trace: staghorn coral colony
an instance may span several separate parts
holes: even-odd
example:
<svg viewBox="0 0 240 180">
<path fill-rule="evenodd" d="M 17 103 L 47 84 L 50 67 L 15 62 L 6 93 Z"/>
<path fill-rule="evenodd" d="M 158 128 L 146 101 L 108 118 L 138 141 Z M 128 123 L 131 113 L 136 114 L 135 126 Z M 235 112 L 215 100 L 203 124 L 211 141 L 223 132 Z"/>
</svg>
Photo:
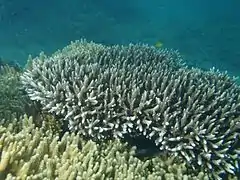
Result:
<svg viewBox="0 0 240 180">
<path fill-rule="evenodd" d="M 37 119 L 43 123 L 36 128 L 30 118 L 18 118 L 20 122 L 31 121 L 28 125 L 23 127 L 14 121 L 1 126 L 0 150 L 1 154 L 0 172 L 2 177 L 25 179 L 146 179 L 221 179 L 225 177 L 237 179 L 239 171 L 239 162 L 240 148 L 239 144 L 240 122 L 240 87 L 225 73 L 221 73 L 214 69 L 206 71 L 185 66 L 178 52 L 173 50 L 159 49 L 139 44 L 131 44 L 127 46 L 106 46 L 82 40 L 73 43 L 50 56 L 42 54 L 32 60 L 21 76 L 21 83 L 31 101 L 39 105 L 40 112 L 53 117 L 57 128 L 60 124 L 65 134 L 61 135 L 52 125 L 46 128 L 46 118 Z M 127 141 L 129 137 L 135 139 L 142 137 L 154 143 L 159 152 L 155 157 L 151 157 L 147 160 L 142 160 L 135 157 L 136 149 L 130 149 L 122 142 Z M 31 147 L 25 144 L 32 140 Z M 20 127 L 17 131 L 12 129 L 16 126 Z"/>
<path fill-rule="evenodd" d="M 96 180 L 94 179 L 103 180 L 107 179 L 112 180 L 128 180 L 137 179 L 141 180 L 178 179 L 208 179 L 206 174 L 201 172 L 196 175 L 190 175 L 187 170 L 185 163 L 180 162 L 172 157 L 168 158 L 169 159 L 157 157 L 150 160 L 142 161 L 134 156 L 134 149 L 127 149 L 126 144 L 122 144 L 119 140 L 105 142 L 100 145 L 92 141 L 84 141 L 78 134 L 66 133 L 60 140 L 59 134 L 48 128 L 44 122 L 41 128 L 35 127 L 32 118 L 25 117 L 19 121 L 15 119 L 10 125 L 4 127 L 0 126 L 0 131 L 1 135 L 0 142 L 1 157 L 0 166 L 0 179 L 12 180 L 19 179 L 42 180 L 42 179 L 51 180 L 55 179 L 62 180 Z M 21 127 L 20 131 L 14 127 Z"/>
</svg>

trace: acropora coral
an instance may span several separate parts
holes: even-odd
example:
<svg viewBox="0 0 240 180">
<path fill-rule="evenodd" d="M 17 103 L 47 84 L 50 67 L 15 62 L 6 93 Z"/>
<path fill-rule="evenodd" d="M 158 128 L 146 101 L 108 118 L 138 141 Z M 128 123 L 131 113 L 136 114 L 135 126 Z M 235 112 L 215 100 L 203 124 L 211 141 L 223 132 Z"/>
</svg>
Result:
<svg viewBox="0 0 240 180">
<path fill-rule="evenodd" d="M 23 115 L 25 112 L 25 106 L 27 99 L 23 92 L 22 87 L 20 82 L 20 78 L 21 72 L 17 71 L 14 67 L 11 67 L 7 65 L 1 65 L 0 68 L 0 118 L 5 120 L 13 118 L 13 117 Z"/>
<path fill-rule="evenodd" d="M 25 115 L 22 119 L 15 119 L 8 125 L 4 124 L 0 126 L 0 179 L 13 180 L 44 180 L 42 179 L 51 180 L 57 179 L 60 180 L 115 180 L 156 180 L 165 179 L 169 180 L 180 179 L 207 180 L 207 175 L 200 171 L 197 175 L 190 174 L 186 168 L 185 163 L 178 161 L 173 157 L 164 158 L 156 157 L 149 160 L 142 161 L 134 156 L 135 148 L 129 148 L 118 140 L 107 141 L 101 144 L 91 141 L 84 141 L 78 134 L 68 133 L 66 132 L 62 138 L 59 138 L 59 134 L 53 131 L 45 125 L 44 118 L 42 127 L 36 127 L 32 118 Z"/>
<path fill-rule="evenodd" d="M 125 135 L 133 137 L 142 136 L 154 142 L 162 153 L 172 157 L 177 157 L 184 161 L 188 169 L 204 171 L 213 179 L 221 179 L 222 174 L 236 175 L 238 170 L 240 150 L 239 144 L 240 106 L 240 87 L 225 73 L 221 73 L 216 70 L 205 71 L 195 68 L 188 68 L 183 62 L 177 51 L 162 49 L 136 44 L 131 44 L 127 46 L 105 46 L 82 40 L 74 43 L 48 57 L 43 54 L 33 59 L 31 65 L 21 76 L 22 83 L 31 100 L 40 102 L 44 110 L 53 115 L 60 121 L 67 123 L 69 130 L 94 141 L 110 139 L 124 139 Z"/>
</svg>

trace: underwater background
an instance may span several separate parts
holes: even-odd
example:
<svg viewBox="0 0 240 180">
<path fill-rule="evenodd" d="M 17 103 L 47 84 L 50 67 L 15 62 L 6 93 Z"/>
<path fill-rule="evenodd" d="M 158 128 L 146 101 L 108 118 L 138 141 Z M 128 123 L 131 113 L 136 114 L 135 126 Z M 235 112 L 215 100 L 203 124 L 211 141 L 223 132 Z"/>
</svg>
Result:
<svg viewBox="0 0 240 180">
<path fill-rule="evenodd" d="M 154 0 L 150 1 L 138 0 L 123 0 L 119 1 L 105 0 L 71 0 L 67 1 L 59 0 L 44 1 L 16 0 L 0 0 L 0 57 L 5 60 L 10 61 L 14 61 L 22 65 L 26 63 L 29 54 L 37 55 L 42 51 L 49 54 L 67 45 L 71 41 L 83 38 L 105 44 L 124 44 L 140 42 L 152 45 L 160 43 L 164 47 L 178 49 L 185 59 L 191 65 L 208 69 L 214 66 L 223 71 L 227 70 L 230 75 L 239 76 L 240 74 L 239 48 L 240 36 L 240 1 L 236 0 L 231 0 L 227 1 L 223 0 L 216 1 L 198 0 L 184 0 L 180 1 L 174 0 Z"/>
<path fill-rule="evenodd" d="M 164 0 L 157 1 L 129 0 L 116 1 L 104 0 L 53 0 L 49 1 L 9 0 L 0 0 L 0 179 L 12 180 L 16 178 L 23 179 L 121 179 L 177 179 L 216 180 L 227 179 L 238 180 L 240 175 L 240 87 L 229 75 L 240 76 L 239 65 L 240 15 L 239 10 L 240 2 L 236 0 L 225 1 L 185 0 L 180 1 Z M 184 61 L 191 67 L 186 67 Z"/>
</svg>

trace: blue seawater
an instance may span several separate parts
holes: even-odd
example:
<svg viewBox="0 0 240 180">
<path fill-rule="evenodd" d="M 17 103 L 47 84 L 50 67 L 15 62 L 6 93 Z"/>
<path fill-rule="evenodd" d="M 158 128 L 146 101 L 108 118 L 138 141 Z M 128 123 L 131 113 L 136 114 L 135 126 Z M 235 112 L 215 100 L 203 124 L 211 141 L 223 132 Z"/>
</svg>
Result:
<svg viewBox="0 0 240 180">
<path fill-rule="evenodd" d="M 0 0 L 0 65 L 5 61 L 12 65 L 15 63 L 24 66 L 30 53 L 33 57 L 43 51 L 50 54 L 57 50 L 62 48 L 72 41 L 83 38 L 88 40 L 106 44 L 146 43 L 152 45 L 160 42 L 164 47 L 178 49 L 190 66 L 196 66 L 201 68 L 208 69 L 214 66 L 223 71 L 227 70 L 230 75 L 240 76 L 240 0 L 234 0 L 150 0 L 70 0 L 39 0 L 35 1 L 31 0 Z M 149 153 L 144 148 L 138 153 Z"/>
<path fill-rule="evenodd" d="M 119 1 L 105 0 L 71 0 L 67 1 L 61 0 L 39 1 L 21 0 L 0 0 L 0 57 L 5 60 L 17 62 L 22 65 L 24 65 L 29 54 L 36 55 L 43 51 L 47 53 L 51 53 L 58 49 L 63 47 L 73 40 L 84 38 L 106 44 L 126 44 L 132 42 L 141 42 L 153 45 L 158 41 L 161 41 L 165 47 L 179 49 L 186 60 L 191 65 L 209 69 L 214 66 L 221 70 L 226 70 L 231 74 L 236 76 L 240 75 L 240 62 L 239 58 L 240 54 L 239 44 L 240 40 L 240 1 L 236 0 L 221 0 L 217 1 L 199 0 L 153 0 L 149 1 L 143 0 L 123 0 Z"/>
</svg>

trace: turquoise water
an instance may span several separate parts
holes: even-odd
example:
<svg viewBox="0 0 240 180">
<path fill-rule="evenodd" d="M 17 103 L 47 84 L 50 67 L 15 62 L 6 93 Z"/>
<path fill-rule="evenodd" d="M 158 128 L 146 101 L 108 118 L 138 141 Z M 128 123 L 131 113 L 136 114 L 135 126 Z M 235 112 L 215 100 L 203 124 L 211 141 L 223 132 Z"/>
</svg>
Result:
<svg viewBox="0 0 240 180">
<path fill-rule="evenodd" d="M 141 42 L 153 45 L 158 41 L 162 42 L 164 47 L 179 49 L 181 53 L 190 64 L 198 67 L 207 68 L 214 66 L 222 70 L 226 70 L 233 75 L 240 75 L 240 63 L 239 59 L 240 53 L 239 47 L 240 37 L 240 13 L 238 10 L 240 7 L 240 1 L 236 0 L 223 1 L 189 0 L 184 0 L 180 1 L 174 0 L 154 0 L 150 1 L 136 0 L 124 0 L 120 1 L 104 0 L 71 0 L 67 1 L 59 0 L 44 1 L 16 0 L 0 0 L 0 58 L 10 61 L 15 61 L 23 65 L 26 61 L 29 54 L 36 55 L 43 51 L 50 53 L 65 46 L 71 41 L 82 38 L 106 44 L 127 44 L 131 42 Z"/>
<path fill-rule="evenodd" d="M 240 76 L 240 51 L 239 47 L 240 37 L 240 0 L 219 1 L 193 0 L 154 0 L 150 1 L 138 0 L 123 0 L 119 1 L 109 0 L 71 0 L 67 1 L 59 0 L 39 1 L 21 0 L 0 0 L 0 60 L 4 60 L 8 62 L 13 62 L 24 66 L 29 55 L 36 56 L 42 51 L 49 55 L 58 49 L 61 49 L 72 41 L 84 38 L 91 41 L 108 45 L 114 44 L 144 43 L 155 46 L 157 42 L 164 45 L 162 46 L 168 48 L 178 49 L 187 63 L 191 66 L 196 66 L 204 69 L 208 69 L 214 66 L 222 71 L 228 71 L 230 75 Z M 154 143 L 154 148 L 145 149 L 142 146 L 138 155 L 149 153 L 150 154 L 160 153 L 156 149 Z M 239 172 L 239 168 L 235 171 Z"/>
</svg>

